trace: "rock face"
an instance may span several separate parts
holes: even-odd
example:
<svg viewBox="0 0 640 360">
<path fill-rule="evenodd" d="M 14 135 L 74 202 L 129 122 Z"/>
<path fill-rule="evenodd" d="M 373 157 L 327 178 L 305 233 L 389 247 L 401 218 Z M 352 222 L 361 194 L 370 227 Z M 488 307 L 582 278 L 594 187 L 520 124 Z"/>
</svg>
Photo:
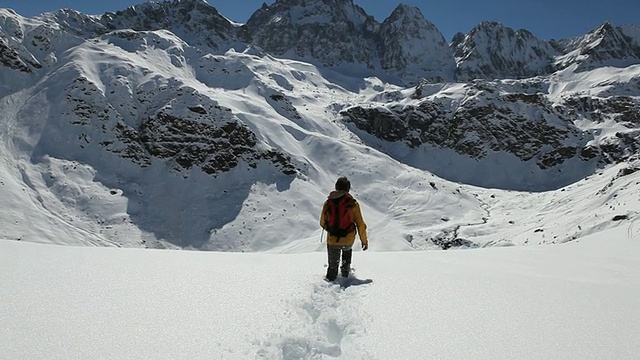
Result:
<svg viewBox="0 0 640 360">
<path fill-rule="evenodd" d="M 199 46 L 214 52 L 224 52 L 236 42 L 236 27 L 213 7 L 203 0 L 182 0 L 180 1 L 150 2 L 130 7 L 122 11 L 104 14 L 100 19 L 100 23 L 109 31 L 128 28 L 139 31 L 169 30 L 192 46 Z"/>
<path fill-rule="evenodd" d="M 620 95 L 628 90 L 629 84 L 620 84 L 618 89 L 610 88 L 606 97 L 566 93 L 561 101 L 548 92 L 549 82 L 539 79 L 517 81 L 477 81 L 464 85 L 455 96 L 449 91 L 436 91 L 427 83 L 417 87 L 412 102 L 392 102 L 376 106 L 365 104 L 352 106 L 341 112 L 346 123 L 383 141 L 378 147 L 393 154 L 394 144 L 402 143 L 416 152 L 422 148 L 446 150 L 470 159 L 479 164 L 506 163 L 502 154 L 508 154 L 519 161 L 516 167 L 525 169 L 527 173 L 544 173 L 552 170 L 559 173 L 566 169 L 574 168 L 590 169 L 640 158 L 640 129 L 638 122 L 640 115 L 640 88 L 636 88 L 634 96 Z M 441 175 L 456 181 L 470 182 L 482 186 L 501 186 L 483 182 L 482 178 L 475 178 L 465 169 L 444 170 L 436 163 L 426 165 L 429 170 L 440 169 Z M 542 190 L 575 181 L 560 174 L 556 176 L 559 183 L 541 181 L 536 185 L 529 186 L 522 177 L 522 190 Z M 601 134 L 601 127 L 618 127 L 618 131 Z M 425 166 L 418 161 L 414 166 Z"/>
<path fill-rule="evenodd" d="M 7 44 L 6 39 L 0 38 L 0 64 L 11 69 L 27 73 L 31 73 L 33 68 L 40 68 L 41 66 L 38 62 L 34 61 L 29 61 L 29 59 L 23 59 L 20 55 L 17 50 L 11 47 Z"/>
<path fill-rule="evenodd" d="M 245 28 L 245 41 L 258 46 L 268 53 L 291 56 L 303 59 L 307 58 L 316 59 L 329 66 L 358 63 L 368 67 L 374 67 L 374 52 L 371 45 L 371 41 L 379 25 L 359 7 L 353 4 L 351 0 L 324 0 L 320 1 L 304 0 L 279 0 L 270 6 L 264 5 L 250 17 Z"/>
<path fill-rule="evenodd" d="M 556 68 L 566 68 L 574 64 L 578 65 L 576 71 L 585 71 L 605 66 L 624 67 L 640 63 L 640 27 L 632 25 L 624 26 L 614 26 L 607 22 L 583 36 L 570 39 L 562 40 L 558 42 L 562 49 L 562 55 L 557 58 L 556 63 Z"/>
<path fill-rule="evenodd" d="M 377 48 L 382 68 L 395 74 L 399 74 L 404 78 L 409 79 L 417 74 L 422 78 L 434 82 L 450 81 L 455 67 L 451 50 L 440 32 L 435 25 L 427 21 L 417 8 L 400 4 L 382 24 L 378 31 L 378 44 Z"/>
<path fill-rule="evenodd" d="M 382 24 L 378 23 L 361 8 L 349 0 L 280 0 L 269 6 L 265 5 L 251 16 L 244 29 L 244 40 L 272 54 L 301 59 L 314 59 L 326 66 L 358 65 L 370 70 L 382 69 L 413 82 L 420 78 L 426 78 L 434 81 L 451 80 L 455 66 L 448 46 L 439 30 L 424 18 L 418 9 L 400 4 Z"/>
<path fill-rule="evenodd" d="M 478 82 L 467 86 L 466 96 L 457 104 L 453 104 L 445 98 L 437 97 L 426 99 L 415 106 L 404 106 L 398 105 L 380 108 L 351 107 L 341 113 L 358 128 L 389 142 L 403 142 L 413 149 L 425 144 L 441 148 L 452 149 L 458 153 L 478 160 L 487 157 L 490 153 L 503 152 L 511 154 L 523 161 L 533 160 L 540 169 L 547 169 L 581 153 L 586 140 L 579 130 L 569 122 L 563 120 L 562 114 L 541 94 L 511 93 L 504 94 L 499 91 L 499 83 Z"/>
<path fill-rule="evenodd" d="M 278 0 L 257 10 L 244 25 L 232 23 L 204 0 L 175 0 L 142 4 L 94 17 L 66 9 L 27 19 L 9 10 L 0 10 L 0 72 L 8 81 L 0 86 L 3 92 L 12 92 L 12 82 L 35 81 L 57 67 L 83 61 L 86 54 L 95 52 L 90 44 L 113 46 L 123 53 L 122 66 L 113 71 L 106 65 L 88 72 L 81 70 L 59 80 L 67 85 L 64 119 L 74 126 L 95 128 L 81 131 L 76 142 L 86 147 L 90 141 L 143 167 L 159 159 L 182 171 L 197 168 L 215 177 L 242 164 L 254 169 L 263 161 L 289 176 L 297 171 L 290 158 L 263 140 L 262 135 L 229 110 L 212 101 L 198 89 L 179 79 L 149 80 L 157 64 L 146 60 L 153 51 L 161 51 L 171 67 L 209 87 L 240 91 L 260 77 L 242 62 L 225 55 L 233 49 L 259 56 L 269 55 L 306 61 L 348 76 L 377 76 L 399 84 L 415 84 L 410 99 L 398 92 L 381 105 L 344 103 L 342 114 L 347 123 L 386 142 L 400 142 L 415 150 L 428 145 L 479 161 L 499 152 L 534 165 L 540 171 L 559 168 L 571 161 L 605 164 L 625 161 L 638 155 L 639 81 L 634 69 L 640 64 L 640 28 L 636 26 L 612 26 L 609 22 L 578 38 L 543 41 L 524 29 L 515 31 L 496 22 L 481 22 L 467 34 L 458 33 L 448 45 L 439 30 L 415 7 L 400 4 L 381 24 L 350 0 Z M 619 79 L 584 85 L 598 91 L 550 91 L 563 85 L 565 73 L 579 73 L 606 67 L 621 69 Z M 302 116 L 286 92 L 268 91 L 265 99 L 283 116 L 302 122 Z M 455 81 L 462 83 L 463 93 L 450 94 L 433 89 Z M 596 137 L 593 128 L 614 122 L 618 130 Z M 145 68 L 126 61 L 127 56 L 138 57 Z"/>
<path fill-rule="evenodd" d="M 456 77 L 459 81 L 467 81 L 475 79 L 494 79 L 513 78 L 520 79 L 549 74 L 553 71 L 552 63 L 559 52 L 550 43 L 540 40 L 527 30 L 521 30 L 515 31 L 496 22 L 483 22 L 475 27 L 467 34 L 458 33 L 454 38 L 451 44 L 457 64 Z"/>
</svg>

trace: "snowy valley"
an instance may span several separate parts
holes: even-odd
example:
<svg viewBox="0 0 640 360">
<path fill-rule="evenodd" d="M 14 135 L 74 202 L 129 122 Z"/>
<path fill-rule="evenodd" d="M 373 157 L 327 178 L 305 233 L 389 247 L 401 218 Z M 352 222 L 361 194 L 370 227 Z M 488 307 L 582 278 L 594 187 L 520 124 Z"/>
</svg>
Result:
<svg viewBox="0 0 640 360">
<path fill-rule="evenodd" d="M 246 24 L 234 24 L 203 0 L 148 2 L 113 13 L 86 15 L 67 9 L 26 19 L 10 9 L 0 9 L 0 288 L 1 358 L 65 359 L 76 358 L 363 359 L 494 358 L 633 359 L 640 355 L 640 225 L 640 26 L 604 24 L 582 37 L 549 41 L 487 21 L 448 43 L 419 10 L 402 4 L 380 24 L 350 0 L 312 1 L 279 0 L 256 11 Z M 354 253 L 355 276 L 332 285 L 322 282 L 325 243 L 318 222 L 320 207 L 338 176 L 348 176 L 369 228 L 370 251 Z"/>
</svg>

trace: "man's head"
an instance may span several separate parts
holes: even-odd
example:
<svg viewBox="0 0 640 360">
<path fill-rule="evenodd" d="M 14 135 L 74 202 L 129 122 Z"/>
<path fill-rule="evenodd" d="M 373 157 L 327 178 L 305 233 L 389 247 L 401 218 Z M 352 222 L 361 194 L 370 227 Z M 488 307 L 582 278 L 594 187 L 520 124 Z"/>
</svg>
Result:
<svg viewBox="0 0 640 360">
<path fill-rule="evenodd" d="M 350 182 L 347 177 L 343 177 L 345 176 L 338 178 L 335 185 L 335 190 L 340 191 L 350 192 Z"/>
</svg>

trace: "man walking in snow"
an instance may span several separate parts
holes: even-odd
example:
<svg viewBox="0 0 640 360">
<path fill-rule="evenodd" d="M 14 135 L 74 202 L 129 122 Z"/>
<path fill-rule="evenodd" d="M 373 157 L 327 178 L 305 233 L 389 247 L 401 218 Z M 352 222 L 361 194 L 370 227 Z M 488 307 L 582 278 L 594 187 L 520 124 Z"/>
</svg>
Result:
<svg viewBox="0 0 640 360">
<path fill-rule="evenodd" d="M 328 234 L 327 240 L 328 266 L 326 277 L 327 281 L 333 281 L 337 278 L 339 266 L 342 277 L 348 277 L 351 268 L 352 248 L 355 241 L 356 232 L 359 236 L 363 251 L 368 250 L 368 242 L 366 230 L 367 226 L 363 219 L 359 205 L 355 199 L 349 194 L 350 188 L 350 181 L 345 177 L 339 177 L 335 185 L 335 190 L 330 193 L 323 206 L 320 218 L 320 225 Z"/>
</svg>

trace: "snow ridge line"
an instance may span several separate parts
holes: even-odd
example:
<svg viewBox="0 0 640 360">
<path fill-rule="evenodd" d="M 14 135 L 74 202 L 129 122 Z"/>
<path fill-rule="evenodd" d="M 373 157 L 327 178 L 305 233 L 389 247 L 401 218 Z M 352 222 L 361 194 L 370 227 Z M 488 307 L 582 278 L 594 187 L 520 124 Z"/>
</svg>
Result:
<svg viewBox="0 0 640 360">
<path fill-rule="evenodd" d="M 287 314 L 290 326 L 260 343 L 260 348 L 256 355 L 256 359 L 276 359 L 283 360 L 306 359 L 320 360 L 328 358 L 373 359 L 358 343 L 358 339 L 366 333 L 366 327 L 368 316 L 363 312 L 361 299 L 365 294 L 366 287 L 358 286 L 350 286 L 365 284 L 371 282 L 350 278 L 338 284 L 330 283 L 313 283 L 311 293 L 308 299 L 302 299 L 292 300 L 291 311 Z"/>
</svg>

